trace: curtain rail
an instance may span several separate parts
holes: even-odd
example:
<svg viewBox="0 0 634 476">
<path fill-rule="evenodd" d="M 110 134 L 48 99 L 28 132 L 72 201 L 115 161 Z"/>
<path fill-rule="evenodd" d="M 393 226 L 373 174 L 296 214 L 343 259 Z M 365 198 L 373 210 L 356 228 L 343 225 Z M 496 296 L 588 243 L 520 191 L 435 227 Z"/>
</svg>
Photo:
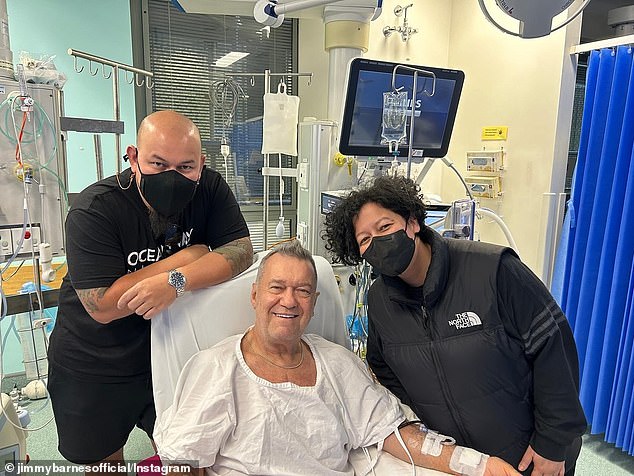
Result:
<svg viewBox="0 0 634 476">
<path fill-rule="evenodd" d="M 615 47 L 625 45 L 630 45 L 634 44 L 634 34 L 630 35 L 624 36 L 582 44 L 577 45 L 570 48 L 570 54 L 572 55 L 591 51 L 596 50 L 603 48 Z"/>
</svg>

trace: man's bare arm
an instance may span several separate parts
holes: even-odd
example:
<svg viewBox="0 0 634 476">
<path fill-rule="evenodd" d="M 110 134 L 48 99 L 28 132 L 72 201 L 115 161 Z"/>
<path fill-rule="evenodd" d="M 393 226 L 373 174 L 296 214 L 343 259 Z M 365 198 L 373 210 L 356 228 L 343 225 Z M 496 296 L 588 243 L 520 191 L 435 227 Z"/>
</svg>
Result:
<svg viewBox="0 0 634 476">
<path fill-rule="evenodd" d="M 185 289 L 189 291 L 217 284 L 228 280 L 251 265 L 253 257 L 252 245 L 248 236 L 228 243 L 210 253 L 206 245 L 194 245 L 142 269 L 120 278 L 107 289 L 100 288 L 87 290 L 78 294 L 88 313 L 96 320 L 104 324 L 126 316 L 134 312 L 141 313 L 147 318 L 151 318 L 172 303 L 176 297 L 176 291 L 168 283 L 167 274 L 168 270 L 177 269 L 186 277 L 187 283 Z"/>
<path fill-rule="evenodd" d="M 166 272 L 177 267 L 186 265 L 194 262 L 205 255 L 210 254 L 207 245 L 193 245 L 178 252 L 171 256 L 156 262 L 137 271 L 125 275 L 116 280 L 110 287 L 106 287 L 83 289 L 76 289 L 77 294 L 84 307 L 90 316 L 97 321 L 104 324 L 129 315 L 130 311 L 117 308 L 117 301 L 127 290 L 143 280 Z"/>
<path fill-rule="evenodd" d="M 249 237 L 244 237 L 232 241 L 215 249 L 195 262 L 177 269 L 185 275 L 187 282 L 185 289 L 188 291 L 207 287 L 224 282 L 232 278 L 246 269 L 253 263 L 253 248 Z"/>
<path fill-rule="evenodd" d="M 248 268 L 253 263 L 253 250 L 251 241 L 249 237 L 245 237 L 233 241 L 214 250 L 217 253 L 224 257 L 230 265 L 232 272 L 232 278 Z"/>
<path fill-rule="evenodd" d="M 100 304 L 105 294 L 109 288 L 107 287 L 100 287 L 102 288 L 81 289 L 75 290 L 78 296 L 84 307 L 89 314 L 99 313 L 100 309 Z"/>
<path fill-rule="evenodd" d="M 245 237 L 233 241 L 208 253 L 194 262 L 176 269 L 185 276 L 186 282 L 184 289 L 188 291 L 211 286 L 228 280 L 249 266 L 252 262 L 252 246 L 249 238 Z M 140 315 L 147 319 L 151 319 L 169 306 L 176 298 L 176 290 L 168 284 L 168 274 L 159 275 L 148 278 L 136 284 L 122 295 L 117 303 L 118 307 Z"/>
<path fill-rule="evenodd" d="M 499 458 L 482 456 L 482 460 L 476 456 L 481 453 L 466 448 L 454 445 L 440 445 L 440 454 L 433 456 L 428 453 L 424 454 L 421 450 L 428 434 L 419 430 L 418 425 L 410 425 L 399 430 L 403 441 L 414 461 L 415 465 L 440 471 L 451 474 L 476 474 L 484 476 L 522 476 L 512 466 Z M 389 437 L 385 439 L 383 449 L 399 459 L 409 463 L 409 458 L 393 432 Z M 455 451 L 468 452 L 473 456 L 469 458 L 459 459 L 454 458 L 452 463 Z M 476 460 L 481 461 L 481 465 L 477 467 L 465 466 L 459 463 L 465 461 L 472 463 Z M 460 471 L 455 470 L 459 465 Z"/>
</svg>

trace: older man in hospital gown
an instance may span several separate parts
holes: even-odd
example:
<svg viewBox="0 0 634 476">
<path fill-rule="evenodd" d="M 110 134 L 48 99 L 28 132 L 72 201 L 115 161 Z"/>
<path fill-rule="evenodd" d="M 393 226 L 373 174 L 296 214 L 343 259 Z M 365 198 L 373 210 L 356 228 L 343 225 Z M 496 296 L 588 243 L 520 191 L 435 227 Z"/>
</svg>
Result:
<svg viewBox="0 0 634 476">
<path fill-rule="evenodd" d="M 348 460 L 350 450 L 374 445 L 407 462 L 410 457 L 418 465 L 452 473 L 475 475 L 520 475 L 503 460 L 447 443 L 450 438 L 421 431 L 418 424 L 407 424 L 397 399 L 383 387 L 374 382 L 360 359 L 346 349 L 315 335 L 302 335 L 312 316 L 317 296 L 317 274 L 312 256 L 295 241 L 279 246 L 263 259 L 251 292 L 251 300 L 255 313 L 255 324 L 243 334 L 230 337 L 211 348 L 199 352 L 190 359 L 180 375 L 173 403 L 157 420 L 154 436 L 162 462 L 187 462 L 194 468 L 206 468 L 208 474 L 309 475 L 351 475 L 354 471 Z"/>
</svg>

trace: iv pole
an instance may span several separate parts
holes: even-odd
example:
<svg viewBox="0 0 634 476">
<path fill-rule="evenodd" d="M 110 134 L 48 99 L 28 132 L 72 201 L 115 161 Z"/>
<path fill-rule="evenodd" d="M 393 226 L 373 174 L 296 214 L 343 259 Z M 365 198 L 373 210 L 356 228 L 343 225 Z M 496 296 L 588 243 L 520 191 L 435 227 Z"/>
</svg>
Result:
<svg viewBox="0 0 634 476">
<path fill-rule="evenodd" d="M 77 62 L 77 58 L 85 59 L 89 61 L 89 73 L 94 77 L 98 72 L 99 65 L 93 73 L 92 66 L 93 62 L 102 65 L 102 74 L 105 80 L 112 78 L 114 121 L 120 123 L 120 103 L 119 80 L 119 71 L 122 70 L 126 72 L 126 81 L 129 85 L 135 83 L 137 87 L 141 87 L 145 83 L 146 88 L 151 89 L 153 85 L 152 79 L 154 75 L 152 72 L 137 68 L 105 58 L 81 51 L 69 48 L 67 53 L 74 57 L 74 68 L 77 73 L 81 73 L 84 69 L 84 65 L 78 68 Z M 121 173 L 121 159 L 122 155 L 121 140 L 121 133 L 117 132 L 115 145 L 116 171 L 117 175 Z M 113 70 L 106 75 L 105 70 L 105 66 L 110 66 Z M 129 80 L 128 78 L 127 71 L 133 74 Z M 101 151 L 96 154 L 100 157 Z M 98 157 L 97 162 L 101 162 Z M 98 164 L 98 172 L 100 168 Z M 96 141 L 96 147 L 98 146 Z"/>
<path fill-rule="evenodd" d="M 263 249 L 266 250 L 268 245 L 268 232 L 269 196 L 269 164 L 270 154 L 264 154 L 264 162 L 262 172 L 264 193 L 263 202 Z M 246 76 L 255 77 L 264 76 L 264 89 L 265 93 L 270 93 L 270 77 L 309 77 L 308 85 L 310 85 L 312 79 L 313 73 L 272 73 L 267 69 L 262 73 L 241 72 L 239 73 L 226 73 L 226 75 L 235 77 L 242 76 Z"/>
<path fill-rule="evenodd" d="M 403 86 L 396 88 L 396 73 L 399 68 L 414 72 L 413 78 L 412 95 L 411 108 L 408 152 L 407 163 L 407 177 L 409 180 L 411 173 L 411 165 L 413 144 L 415 119 L 415 112 L 417 93 L 417 82 L 419 73 L 433 78 L 432 88 L 432 92 L 428 93 L 425 89 L 423 92 L 426 96 L 430 97 L 435 94 L 436 76 L 433 72 L 401 64 L 398 64 L 393 68 L 391 85 L 393 90 L 397 91 L 403 88 Z"/>
</svg>

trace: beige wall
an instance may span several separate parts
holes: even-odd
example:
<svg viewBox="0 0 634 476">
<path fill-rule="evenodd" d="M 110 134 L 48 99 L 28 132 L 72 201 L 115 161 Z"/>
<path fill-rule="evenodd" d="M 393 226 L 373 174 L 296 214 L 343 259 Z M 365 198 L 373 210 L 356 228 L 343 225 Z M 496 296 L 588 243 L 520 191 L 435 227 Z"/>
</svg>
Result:
<svg viewBox="0 0 634 476">
<path fill-rule="evenodd" d="M 393 9 L 399 0 L 385 0 L 381 17 L 371 24 L 370 45 L 365 57 L 430 66 L 447 66 L 465 71 L 466 79 L 448 157 L 462 173 L 466 172 L 466 151 L 503 146 L 507 153 L 507 169 L 503 175 L 504 196 L 498 200 L 483 200 L 482 205 L 492 209 L 502 216 L 513 234 L 523 260 L 539 274 L 542 258 L 539 253 L 543 232 L 542 193 L 562 191 L 566 160 L 574 84 L 575 65 L 568 53 L 570 45 L 579 42 L 579 21 L 573 22 L 569 28 L 558 31 L 545 38 L 529 40 L 515 38 L 498 31 L 488 23 L 473 0 L 426 0 L 424 4 L 418 2 L 408 11 L 408 21 L 420 31 L 404 44 L 396 33 L 386 39 L 382 33 L 383 26 L 403 21 L 394 16 Z M 326 113 L 328 56 L 323 50 L 323 23 L 315 20 L 301 20 L 300 25 L 300 70 L 315 72 L 315 80 L 310 87 L 301 86 L 302 114 L 324 118 Z M 465 193 L 457 177 L 449 168 L 437 163 L 423 183 L 424 192 L 441 194 L 445 201 L 463 197 Z M 490 125 L 505 125 L 509 127 L 509 138 L 504 144 L 480 141 L 481 127 Z M 477 225 L 482 240 L 506 244 L 506 240 L 496 225 L 480 220 Z"/>
<path fill-rule="evenodd" d="M 450 0 L 434 0 L 417 3 L 412 7 L 408 9 L 408 25 L 417 29 L 419 33 L 414 34 L 408 42 L 404 43 L 399 34 L 393 33 L 390 37 L 385 38 L 382 31 L 385 26 L 394 26 L 402 24 L 402 17 L 398 18 L 393 13 L 395 5 L 403 5 L 404 1 L 396 0 L 384 0 L 383 5 L 383 11 L 381 16 L 371 24 L 370 44 L 366 57 L 413 64 L 446 66 L 448 60 L 452 5 Z"/>
<path fill-rule="evenodd" d="M 506 152 L 506 169 L 502 177 L 504 194 L 500 199 L 492 200 L 483 199 L 481 203 L 501 215 L 513 234 L 523 260 L 537 272 L 541 272 L 541 258 L 538 254 L 542 231 L 542 222 L 548 218 L 541 215 L 543 193 L 563 191 L 563 184 L 567 154 L 574 87 L 574 66 L 568 53 L 570 43 L 579 41 L 579 25 L 575 22 L 568 33 L 563 29 L 544 38 L 530 40 L 513 37 L 497 31 L 482 15 L 476 2 L 469 0 L 453 0 L 449 61 L 449 66 L 464 70 L 466 78 L 449 154 L 458 169 L 466 173 L 465 153 L 470 150 L 479 150 L 484 146 L 490 149 L 503 145 Z M 504 125 L 509 127 L 508 141 L 503 142 L 481 142 L 480 137 L 482 126 Z M 461 195 L 462 189 L 453 173 L 447 167 L 443 171 L 443 196 L 449 197 Z M 496 225 L 479 220 L 482 240 L 506 244 L 506 240 Z"/>
</svg>

